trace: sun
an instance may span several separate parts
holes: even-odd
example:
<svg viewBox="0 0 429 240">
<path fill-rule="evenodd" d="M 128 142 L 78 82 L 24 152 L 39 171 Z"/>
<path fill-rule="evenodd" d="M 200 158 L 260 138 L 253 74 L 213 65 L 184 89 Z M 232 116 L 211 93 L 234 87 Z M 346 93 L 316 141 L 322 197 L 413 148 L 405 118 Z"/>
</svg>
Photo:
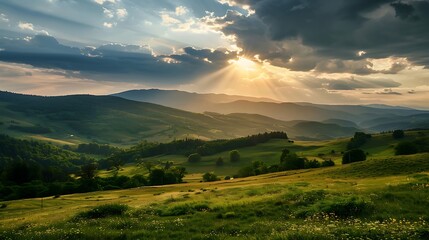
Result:
<svg viewBox="0 0 429 240">
<path fill-rule="evenodd" d="M 253 61 L 245 57 L 240 56 L 238 59 L 233 59 L 228 62 L 232 64 L 233 64 L 242 71 L 248 72 L 255 71 L 258 69 L 258 64 Z"/>
</svg>

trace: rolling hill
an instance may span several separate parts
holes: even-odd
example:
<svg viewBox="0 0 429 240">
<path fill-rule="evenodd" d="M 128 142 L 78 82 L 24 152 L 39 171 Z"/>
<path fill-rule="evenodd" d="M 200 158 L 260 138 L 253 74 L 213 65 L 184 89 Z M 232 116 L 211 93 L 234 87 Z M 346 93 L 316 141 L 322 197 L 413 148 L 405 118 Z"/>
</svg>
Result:
<svg viewBox="0 0 429 240">
<path fill-rule="evenodd" d="M 17 94 L 6 92 L 0 92 L 0 129 L 2 133 L 20 137 L 32 137 L 44 140 L 52 140 L 64 144 L 69 144 L 94 141 L 102 143 L 109 143 L 123 145 L 129 145 L 143 140 L 158 141 L 170 141 L 176 138 L 189 138 L 212 139 L 234 138 L 269 131 L 286 131 L 291 137 L 302 136 L 316 138 L 321 135 L 328 138 L 346 136 L 350 136 L 358 129 L 331 124 L 318 124 L 318 129 L 313 128 L 314 132 L 303 133 L 301 129 L 294 130 L 295 122 L 287 122 L 255 114 L 236 113 L 227 115 L 215 113 L 194 113 L 153 104 L 127 100 L 119 97 L 109 96 L 74 95 L 70 96 L 46 97 Z M 324 134 L 318 134 L 319 129 Z M 330 135 L 325 133 L 330 130 Z"/>
<path fill-rule="evenodd" d="M 211 94 L 200 94 L 177 91 L 149 89 L 151 90 L 133 90 L 115 94 L 115 96 L 137 101 L 144 101 L 195 112 L 203 112 L 207 111 L 225 114 L 234 113 L 243 113 L 258 114 L 285 121 L 301 120 L 310 121 L 327 121 L 333 119 L 350 121 L 354 123 L 361 128 L 366 128 L 367 124 L 361 125 L 361 123 L 382 118 L 394 119 L 399 118 L 405 119 L 409 116 L 424 114 L 429 112 L 409 108 L 383 105 L 327 105 L 307 103 L 303 103 L 277 102 L 273 100 L 259 99 L 245 97 Z M 419 122 L 418 126 L 408 122 L 405 124 L 397 124 L 391 127 L 369 128 L 374 129 L 392 130 L 396 128 L 415 128 L 421 125 Z M 350 127 L 350 123 L 346 125 L 338 124 L 342 126 Z M 423 120 L 428 123 L 429 117 Z"/>
</svg>

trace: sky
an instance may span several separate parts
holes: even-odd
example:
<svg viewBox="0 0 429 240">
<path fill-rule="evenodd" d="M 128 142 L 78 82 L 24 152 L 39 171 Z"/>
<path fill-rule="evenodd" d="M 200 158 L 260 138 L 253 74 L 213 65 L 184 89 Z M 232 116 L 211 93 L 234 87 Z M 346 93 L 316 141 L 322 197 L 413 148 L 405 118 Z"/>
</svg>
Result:
<svg viewBox="0 0 429 240">
<path fill-rule="evenodd" d="M 270 98 L 288 102 L 307 102 L 329 104 L 387 104 L 429 109 L 429 0 L 204 0 L 0 0 L 0 90 L 41 95 L 92 94 L 110 94 L 132 89 L 144 89 L 148 88 L 173 89 L 204 93 L 221 93 Z"/>
</svg>

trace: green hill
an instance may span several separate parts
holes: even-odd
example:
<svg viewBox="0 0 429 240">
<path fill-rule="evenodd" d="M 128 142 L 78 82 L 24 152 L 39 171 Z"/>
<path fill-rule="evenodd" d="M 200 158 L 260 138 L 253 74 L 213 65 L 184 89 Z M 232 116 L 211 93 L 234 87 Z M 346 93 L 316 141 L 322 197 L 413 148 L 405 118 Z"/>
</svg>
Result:
<svg viewBox="0 0 429 240">
<path fill-rule="evenodd" d="M 292 142 L 284 139 L 274 139 L 252 146 L 237 148 L 241 156 L 240 162 L 229 162 L 229 151 L 223 151 L 202 157 L 201 161 L 196 163 L 189 163 L 187 154 L 175 153 L 177 154 L 162 154 L 154 156 L 143 157 L 139 154 L 137 149 L 130 149 L 130 153 L 144 161 L 156 163 L 163 162 L 172 161 L 175 166 L 184 166 L 190 174 L 195 174 L 199 181 L 202 174 L 206 172 L 213 172 L 220 176 L 232 176 L 238 173 L 240 169 L 251 165 L 253 161 L 262 161 L 269 165 L 279 164 L 280 157 L 283 149 L 286 148 L 300 156 L 311 160 L 315 159 L 321 161 L 330 159 L 334 161 L 337 165 L 341 165 L 342 153 L 346 151 L 350 138 L 342 138 L 338 139 L 321 141 L 296 141 Z M 357 164 L 362 164 L 362 172 L 367 164 L 372 164 L 372 160 L 376 163 L 384 163 L 376 168 L 378 172 L 373 172 L 374 175 L 381 174 L 379 176 L 400 174 L 396 172 L 393 174 L 387 169 L 390 167 L 400 170 L 402 165 L 384 165 L 387 173 L 383 173 L 380 169 L 386 161 L 398 162 L 405 159 L 403 165 L 410 165 L 412 170 L 403 171 L 405 175 L 420 168 L 413 168 L 414 164 L 413 165 L 407 156 L 395 156 L 394 148 L 399 142 L 410 141 L 429 135 L 429 131 L 406 131 L 405 137 L 401 139 L 393 139 L 392 133 L 374 134 L 370 140 L 360 147 L 365 152 L 368 154 L 366 162 Z M 125 165 L 120 173 L 124 175 L 145 174 L 146 170 L 140 166 L 136 166 L 134 162 Z M 220 166 L 215 165 L 218 158 L 224 159 L 224 164 Z M 422 166 L 424 160 L 419 157 L 417 166 Z M 103 170 L 102 175 L 110 176 L 111 172 Z M 348 171 L 346 167 L 344 171 Z"/>
<path fill-rule="evenodd" d="M 320 126 L 312 132 L 301 133 L 301 129 L 296 131 L 286 122 L 255 114 L 241 114 L 193 113 L 154 104 L 133 101 L 111 96 L 102 96 L 80 95 L 53 97 L 45 97 L 16 94 L 5 92 L 0 92 L 0 130 L 4 133 L 19 137 L 29 137 L 47 140 L 56 141 L 61 144 L 74 144 L 82 142 L 95 142 L 122 145 L 130 145 L 145 140 L 166 142 L 174 139 L 197 138 L 206 140 L 215 139 L 228 139 L 245 136 L 262 132 L 277 131 L 286 131 L 291 137 L 309 134 L 307 137 L 317 138 L 318 131 L 325 131 L 326 127 L 331 128 L 329 137 L 347 136 L 352 135 L 356 129 L 347 128 L 325 124 Z M 337 130 L 342 129 L 346 131 Z"/>
<path fill-rule="evenodd" d="M 186 179 L 187 183 L 162 186 L 142 187 L 125 190 L 112 190 L 43 198 L 43 210 L 39 198 L 1 202 L 0 237 L 7 239 L 157 239 L 336 239 L 427 239 L 429 228 L 427 222 L 429 214 L 428 183 L 429 175 L 428 153 L 405 156 L 393 156 L 392 148 L 402 141 L 409 141 L 428 135 L 429 131 L 407 131 L 404 139 L 393 139 L 391 133 L 373 135 L 362 147 L 369 155 L 366 161 L 341 166 L 338 161 L 349 139 L 338 139 L 327 141 L 295 141 L 294 143 L 278 139 L 254 146 L 239 149 L 243 158 L 237 163 L 226 163 L 224 173 L 237 166 L 245 166 L 255 160 L 278 162 L 279 152 L 284 146 L 301 156 L 312 158 L 334 158 L 337 163 L 334 167 L 279 172 L 251 177 L 211 182 L 199 182 L 201 175 L 189 174 Z M 165 155 L 146 160 L 172 160 L 176 163 L 186 165 L 192 174 L 210 170 L 219 174 L 213 158 L 226 154 L 222 153 L 207 157 L 195 165 L 180 162 L 183 156 Z M 128 165 L 121 173 L 132 174 Z"/>
</svg>

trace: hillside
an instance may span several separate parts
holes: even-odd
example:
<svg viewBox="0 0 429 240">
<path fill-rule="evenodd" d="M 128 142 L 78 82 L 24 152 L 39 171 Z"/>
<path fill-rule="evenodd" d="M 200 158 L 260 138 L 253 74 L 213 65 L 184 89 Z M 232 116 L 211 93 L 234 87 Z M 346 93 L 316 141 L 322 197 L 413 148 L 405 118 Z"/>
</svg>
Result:
<svg viewBox="0 0 429 240">
<path fill-rule="evenodd" d="M 71 144 L 95 141 L 102 143 L 107 143 L 123 145 L 129 145 L 143 140 L 156 141 L 170 141 L 176 138 L 229 139 L 269 131 L 285 131 L 292 137 L 305 135 L 299 131 L 295 131 L 290 123 L 254 114 L 239 114 L 193 113 L 149 103 L 138 102 L 111 96 L 101 96 L 81 95 L 50 97 L 33 96 L 0 92 L 0 130 L 4 133 L 14 136 L 23 137 L 31 137 L 43 140 L 51 140 L 63 144 Z M 331 127 L 330 137 L 351 136 L 356 129 L 345 128 L 344 131 L 337 131 L 341 126 L 321 125 L 319 130 Z M 306 137 L 316 137 L 317 130 Z"/>
<path fill-rule="evenodd" d="M 131 90 L 114 94 L 111 96 L 116 96 L 135 101 L 146 102 L 157 104 L 193 112 L 200 112 L 213 111 L 212 106 L 213 104 L 224 103 L 242 100 L 257 102 L 278 102 L 271 99 L 232 95 L 222 94 L 209 94 L 193 93 L 184 91 L 172 90 L 148 89 L 142 89 L 140 90 Z"/>
<path fill-rule="evenodd" d="M 361 128 L 365 128 L 359 124 L 365 121 L 369 121 L 380 118 L 388 118 L 392 119 L 407 116 L 415 115 L 428 112 L 408 108 L 383 105 L 322 105 L 324 104 L 278 102 L 271 100 L 236 96 L 232 96 L 221 94 L 201 94 L 178 91 L 150 89 L 152 90 L 133 90 L 115 94 L 117 96 L 131 100 L 149 102 L 171 107 L 197 112 L 203 112 L 207 111 L 225 114 L 236 113 L 241 113 L 258 114 L 285 121 L 301 120 L 310 121 L 324 121 L 332 119 L 345 120 L 355 123 Z M 408 124 L 397 124 L 395 128 L 414 128 L 415 125 L 407 123 Z M 394 130 L 393 125 L 392 127 L 383 130 Z M 425 118 L 426 124 L 429 120 Z"/>
<path fill-rule="evenodd" d="M 283 149 L 287 149 L 303 157 L 320 161 L 331 159 L 338 165 L 341 165 L 342 153 L 346 151 L 350 138 L 341 138 L 337 139 L 321 141 L 298 141 L 290 142 L 284 139 L 275 139 L 252 146 L 236 148 L 240 151 L 241 159 L 239 162 L 229 162 L 229 151 L 221 151 L 214 154 L 203 155 L 201 161 L 196 163 L 192 163 L 188 162 L 188 153 L 184 154 L 178 151 L 174 154 L 162 154 L 143 157 L 144 161 L 155 163 L 171 161 L 176 166 L 182 166 L 186 168 L 188 173 L 195 174 L 200 177 L 204 172 L 213 172 L 218 175 L 223 177 L 228 175 L 231 176 L 237 174 L 240 169 L 251 165 L 253 161 L 262 161 L 268 165 L 278 164 Z M 425 131 L 406 131 L 406 138 L 398 139 L 392 139 L 392 133 L 374 134 L 370 140 L 359 148 L 368 154 L 368 160 L 375 161 L 381 160 L 386 161 L 391 161 L 393 159 L 398 162 L 407 156 L 395 156 L 394 148 L 398 143 L 406 141 L 412 141 L 422 137 L 429 136 L 429 131 Z M 132 162 L 125 165 L 120 173 L 129 176 L 135 174 L 146 174 L 145 169 Z M 127 151 L 135 156 L 142 156 L 138 148 L 132 148 Z M 216 160 L 220 158 L 224 159 L 224 164 L 220 166 L 216 166 Z M 111 171 L 103 171 L 102 174 L 107 176 L 111 175 Z M 372 173 L 377 176 L 377 171 Z M 401 171 L 398 167 L 396 171 Z M 418 161 L 424 161 L 423 158 Z"/>
<path fill-rule="evenodd" d="M 393 156 L 392 147 L 402 141 L 407 141 L 429 134 L 427 131 L 406 132 L 405 139 L 396 140 L 389 134 L 374 135 L 363 147 L 370 155 L 366 161 L 341 166 L 337 160 L 341 156 L 333 152 L 343 151 L 349 139 L 341 139 L 319 142 L 288 142 L 276 140 L 239 150 L 244 157 L 239 165 L 244 166 L 258 159 L 265 161 L 278 161 L 279 152 L 284 146 L 303 156 L 316 158 L 323 152 L 325 157 L 334 157 L 337 164 L 333 167 L 278 172 L 251 177 L 211 182 L 199 182 L 196 174 L 191 174 L 185 179 L 189 183 L 151 187 L 142 187 L 125 190 L 115 190 L 57 196 L 43 199 L 43 210 L 39 198 L 3 202 L 0 209 L 0 230 L 2 238 L 11 239 L 123 239 L 157 239 L 161 238 L 199 239 L 350 239 L 427 239 L 429 231 L 427 220 L 429 213 L 428 186 L 429 172 L 428 153 L 405 156 Z M 212 158 L 208 158 L 194 167 L 188 166 L 191 173 L 212 170 L 226 173 L 233 165 L 228 163 L 223 170 L 214 166 Z M 177 163 L 174 156 L 162 156 Z M 133 174 L 127 166 L 122 173 Z"/>
</svg>

